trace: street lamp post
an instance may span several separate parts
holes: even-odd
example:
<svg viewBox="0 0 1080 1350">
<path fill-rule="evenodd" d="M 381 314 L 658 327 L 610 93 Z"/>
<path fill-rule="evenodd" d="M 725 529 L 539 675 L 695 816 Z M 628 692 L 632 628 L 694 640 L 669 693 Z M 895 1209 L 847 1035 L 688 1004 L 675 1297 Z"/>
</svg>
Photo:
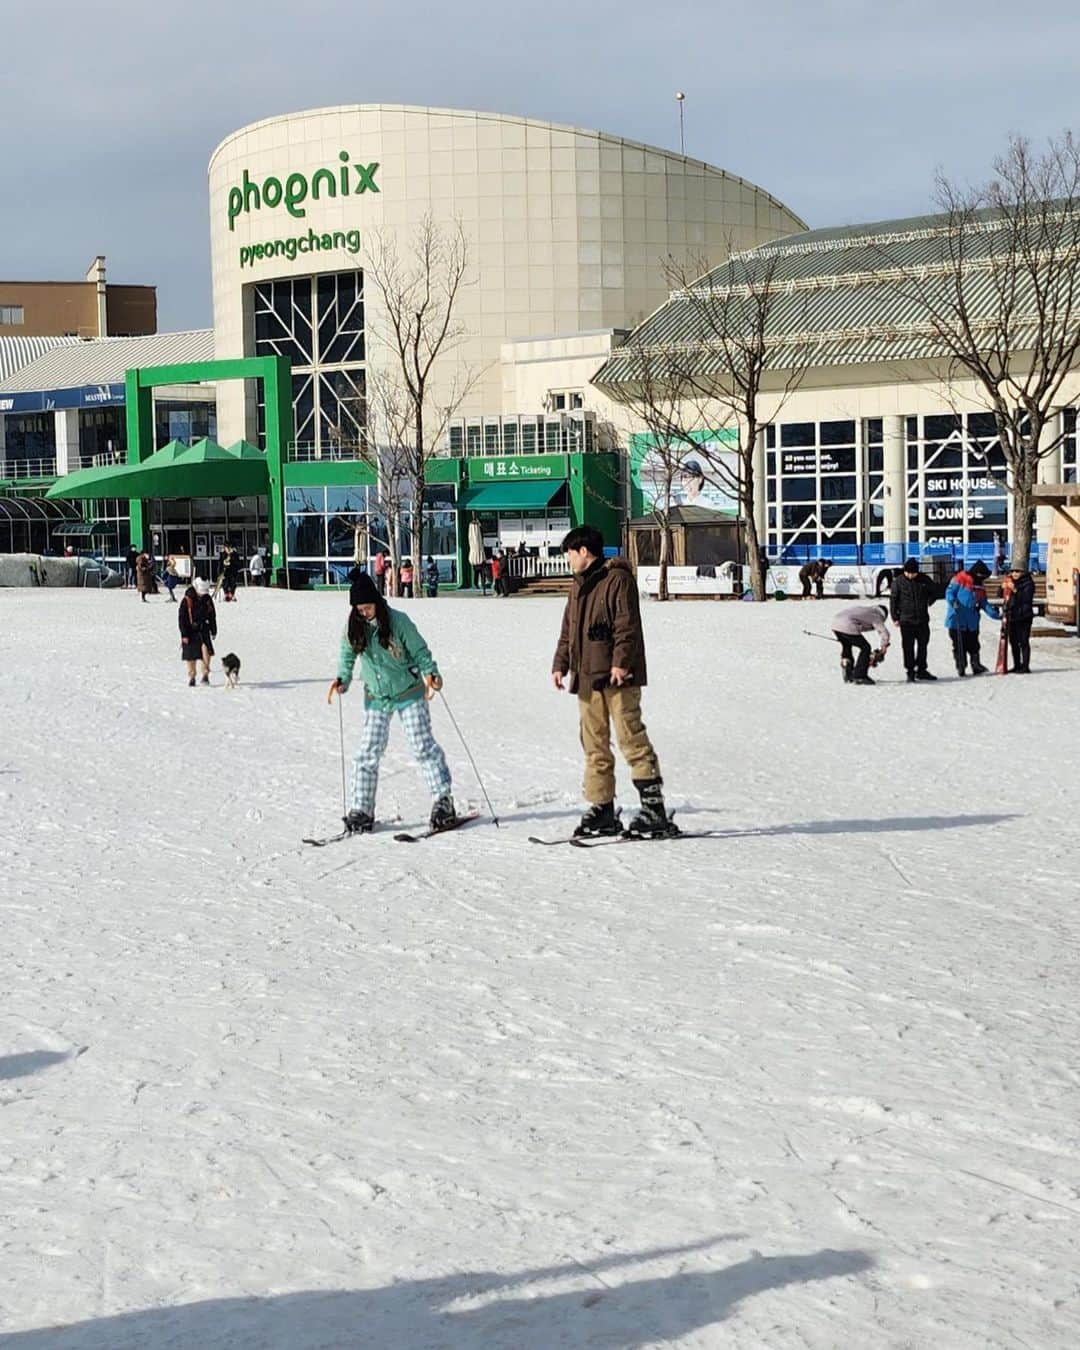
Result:
<svg viewBox="0 0 1080 1350">
<path fill-rule="evenodd" d="M 679 114 L 680 148 L 680 154 L 685 156 L 684 130 L 684 110 L 685 94 L 682 90 L 675 93 L 675 98 L 678 104 Z"/>
</svg>

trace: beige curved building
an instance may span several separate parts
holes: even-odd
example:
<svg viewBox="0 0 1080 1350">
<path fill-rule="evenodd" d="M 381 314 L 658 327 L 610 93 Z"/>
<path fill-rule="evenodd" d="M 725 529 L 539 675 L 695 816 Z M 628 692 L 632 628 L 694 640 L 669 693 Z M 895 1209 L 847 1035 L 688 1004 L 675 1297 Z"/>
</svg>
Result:
<svg viewBox="0 0 1080 1350">
<path fill-rule="evenodd" d="M 804 228 L 804 223 L 771 194 L 714 166 L 603 133 L 499 114 L 390 105 L 357 105 L 294 113 L 255 123 L 228 136 L 210 157 L 209 182 L 215 339 L 218 358 L 279 352 L 293 358 L 297 443 L 310 443 L 317 458 L 360 404 L 367 363 L 380 360 L 378 343 L 367 338 L 377 319 L 377 298 L 363 282 L 366 244 L 375 229 L 397 237 L 405 253 L 417 222 L 427 212 L 444 225 L 460 219 L 469 242 L 473 275 L 456 311 L 467 333 L 454 358 L 484 371 L 462 413 L 498 410 L 501 402 L 500 346 L 510 340 L 635 326 L 667 298 L 661 258 L 720 260 L 730 248 L 747 248 Z M 258 433 L 259 409 L 231 385 L 218 389 L 220 436 L 226 441 Z"/>
</svg>

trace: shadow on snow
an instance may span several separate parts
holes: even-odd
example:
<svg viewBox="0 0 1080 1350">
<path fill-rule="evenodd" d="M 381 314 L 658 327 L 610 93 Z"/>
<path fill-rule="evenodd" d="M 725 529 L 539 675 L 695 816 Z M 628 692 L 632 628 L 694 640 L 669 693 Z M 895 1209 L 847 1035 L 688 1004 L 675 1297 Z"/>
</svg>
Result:
<svg viewBox="0 0 1080 1350">
<path fill-rule="evenodd" d="M 230 1298 L 128 1313 L 60 1327 L 0 1335 L 2 1350 L 232 1350 L 238 1346 L 272 1350 L 346 1350 L 351 1347 L 410 1350 L 414 1346 L 437 1346 L 444 1350 L 548 1350 L 552 1346 L 616 1345 L 626 1350 L 676 1338 L 726 1320 L 740 1302 L 773 1289 L 856 1275 L 875 1265 L 866 1252 L 825 1250 L 803 1255 L 752 1257 L 724 1268 L 609 1284 L 597 1273 L 620 1265 L 703 1248 L 739 1234 L 681 1247 L 505 1274 L 472 1272 L 433 1279 L 397 1282 L 377 1290 L 307 1291 L 264 1298 Z M 517 1286 L 554 1278 L 590 1281 L 589 1287 L 551 1293 L 507 1295 Z"/>
<path fill-rule="evenodd" d="M 0 1057 L 0 1081 L 29 1075 L 71 1058 L 69 1052 L 59 1052 L 39 1050 Z"/>
</svg>

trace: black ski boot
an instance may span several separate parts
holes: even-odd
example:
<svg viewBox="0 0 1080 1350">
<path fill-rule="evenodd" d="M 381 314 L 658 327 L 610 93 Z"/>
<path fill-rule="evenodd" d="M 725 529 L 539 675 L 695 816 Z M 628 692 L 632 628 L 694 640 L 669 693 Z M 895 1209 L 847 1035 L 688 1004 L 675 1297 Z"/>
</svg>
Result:
<svg viewBox="0 0 1080 1350">
<path fill-rule="evenodd" d="M 612 802 L 590 805 L 573 831 L 573 837 L 595 836 L 594 835 L 610 836 L 619 834 L 622 830 Z"/>
<path fill-rule="evenodd" d="M 431 831 L 438 832 L 454 828 L 457 823 L 457 816 L 453 800 L 450 795 L 444 795 L 437 799 L 432 806 L 429 823 Z"/>
<path fill-rule="evenodd" d="M 359 810 L 351 810 L 343 819 L 346 832 L 350 834 L 359 834 L 372 832 L 375 821 L 373 816 Z"/>
<path fill-rule="evenodd" d="M 628 834 L 659 836 L 675 834 L 679 832 L 667 813 L 663 797 L 661 779 L 634 781 L 639 794 L 641 809 L 626 828 Z"/>
</svg>

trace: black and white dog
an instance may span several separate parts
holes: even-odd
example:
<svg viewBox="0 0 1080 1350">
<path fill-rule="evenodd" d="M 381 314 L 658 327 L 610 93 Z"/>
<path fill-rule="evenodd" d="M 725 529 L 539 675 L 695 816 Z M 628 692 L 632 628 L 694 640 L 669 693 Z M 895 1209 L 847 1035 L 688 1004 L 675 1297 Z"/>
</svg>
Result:
<svg viewBox="0 0 1080 1350">
<path fill-rule="evenodd" d="M 227 682 L 226 687 L 230 689 L 236 688 L 238 684 L 241 666 L 240 658 L 232 652 L 222 657 L 222 664 L 226 677 Z"/>
</svg>

